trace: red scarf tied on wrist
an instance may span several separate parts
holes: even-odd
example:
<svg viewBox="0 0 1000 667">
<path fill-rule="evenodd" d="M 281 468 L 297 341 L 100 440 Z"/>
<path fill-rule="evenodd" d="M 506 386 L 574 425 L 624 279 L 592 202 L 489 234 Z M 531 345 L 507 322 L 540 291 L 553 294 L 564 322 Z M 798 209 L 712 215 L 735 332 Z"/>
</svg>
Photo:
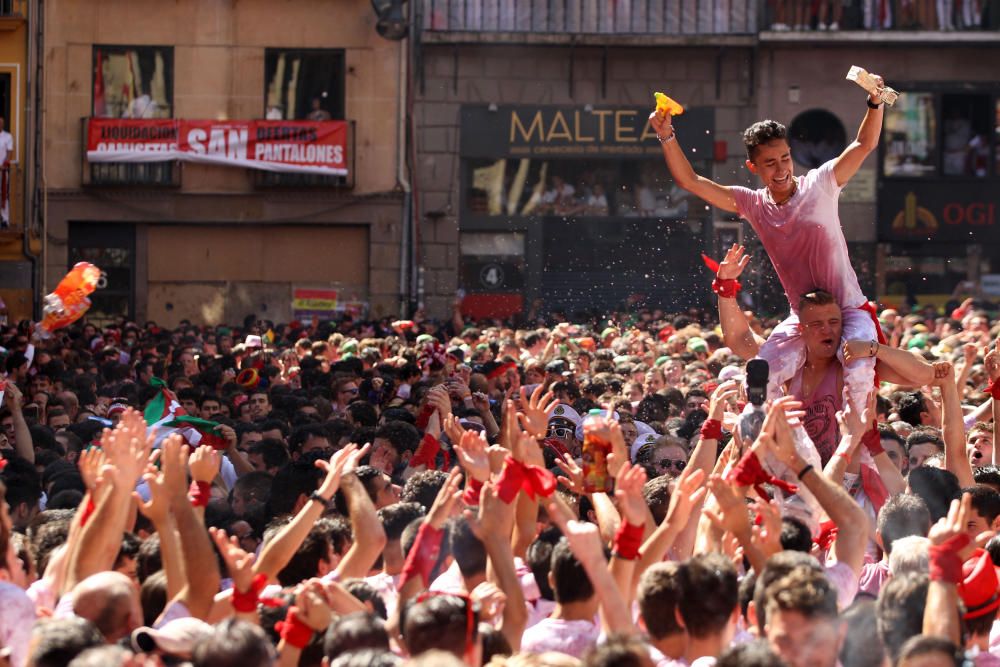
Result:
<svg viewBox="0 0 1000 667">
<path fill-rule="evenodd" d="M 505 459 L 505 465 L 497 484 L 498 497 L 506 504 L 510 504 L 522 489 L 533 501 L 538 497 L 548 497 L 555 491 L 557 484 L 555 477 L 551 472 L 539 466 L 525 464 L 514 460 L 509 454 Z"/>
<path fill-rule="evenodd" d="M 444 470 L 450 469 L 450 457 L 447 451 L 442 449 L 441 444 L 435 437 L 429 434 L 425 434 L 419 446 L 412 456 L 408 463 L 411 468 L 415 468 L 420 465 L 425 465 L 428 470 L 437 470 L 436 458 L 439 452 L 442 452 L 444 461 Z"/>
<path fill-rule="evenodd" d="M 734 298 L 741 289 L 741 283 L 736 279 L 721 279 L 717 277 L 712 281 L 712 291 L 723 298 Z M 702 253 L 701 257 L 706 266 L 717 275 L 720 267 L 719 263 Z"/>
<path fill-rule="evenodd" d="M 771 484 L 781 489 L 790 495 L 796 494 L 798 490 L 797 486 L 775 477 L 766 471 L 754 451 L 747 451 L 741 459 L 727 476 L 727 481 L 733 482 L 741 486 L 752 486 L 762 498 L 770 498 L 764 488 L 764 484 Z"/>
</svg>

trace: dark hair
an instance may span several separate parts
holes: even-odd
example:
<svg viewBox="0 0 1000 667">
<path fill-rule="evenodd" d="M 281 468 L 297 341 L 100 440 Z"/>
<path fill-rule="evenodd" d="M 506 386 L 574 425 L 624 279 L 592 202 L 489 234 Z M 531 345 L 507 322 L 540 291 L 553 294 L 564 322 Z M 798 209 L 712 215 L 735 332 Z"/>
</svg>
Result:
<svg viewBox="0 0 1000 667">
<path fill-rule="evenodd" d="M 525 562 L 531 570 L 532 574 L 540 593 L 542 599 L 553 601 L 555 596 L 547 577 L 551 569 L 551 559 L 553 547 L 558 543 L 561 537 L 561 533 L 557 527 L 549 527 L 542 531 L 528 547 L 525 557 Z"/>
<path fill-rule="evenodd" d="M 389 650 L 389 635 L 382 620 L 377 618 L 366 612 L 356 612 L 340 617 L 327 627 L 323 640 L 323 652 L 326 658 L 331 661 L 342 654 L 363 649 Z"/>
<path fill-rule="evenodd" d="M 146 577 L 142 582 L 140 589 L 140 604 L 142 611 L 144 624 L 151 627 L 163 611 L 168 601 L 167 592 L 167 581 L 165 571 L 159 570 Z"/>
<path fill-rule="evenodd" d="M 400 501 L 405 502 L 415 502 L 421 505 L 425 510 L 429 510 L 436 498 L 438 493 L 448 479 L 448 473 L 437 470 L 426 470 L 415 473 L 407 479 L 400 494 Z"/>
<path fill-rule="evenodd" d="M 252 443 L 247 448 L 247 453 L 253 455 L 258 455 L 262 457 L 264 464 L 267 468 L 280 468 L 286 465 L 290 459 L 288 449 L 282 441 L 271 438 L 265 438 Z"/>
<path fill-rule="evenodd" d="M 927 466 L 921 466 L 910 470 L 907 479 L 908 485 L 913 493 L 921 497 L 925 502 L 930 513 L 931 524 L 947 515 L 951 501 L 960 497 L 961 490 L 957 477 L 949 471 Z"/>
<path fill-rule="evenodd" d="M 36 623 L 32 631 L 34 650 L 32 654 L 32 664 L 36 667 L 64 667 L 75 657 L 88 648 L 105 645 L 105 640 L 95 625 L 89 621 L 79 617 L 41 620 Z"/>
<path fill-rule="evenodd" d="M 847 631 L 844 643 L 840 652 L 840 660 L 843 667 L 879 667 L 884 663 L 885 652 L 877 632 L 876 603 L 874 599 L 862 599 L 858 598 L 841 616 L 847 625 Z"/>
<path fill-rule="evenodd" d="M 897 442 L 904 451 L 906 451 L 906 440 L 892 428 L 886 424 L 880 424 L 878 427 L 879 435 L 880 439 L 888 439 Z"/>
<path fill-rule="evenodd" d="M 825 306 L 837 303 L 836 298 L 830 293 L 824 290 L 816 289 L 800 296 L 799 307 L 800 312 L 808 306 Z"/>
<path fill-rule="evenodd" d="M 968 493 L 971 497 L 971 506 L 988 524 L 992 524 L 995 519 L 1000 515 L 1000 494 L 991 487 L 984 485 L 979 484 L 962 490 L 963 494 Z"/>
<path fill-rule="evenodd" d="M 972 663 L 965 660 L 964 651 L 949 640 L 941 637 L 921 634 L 910 638 L 900 648 L 896 664 L 901 664 L 903 660 L 914 658 L 934 653 L 942 654 L 951 660 L 955 667 Z"/>
<path fill-rule="evenodd" d="M 411 656 L 416 656 L 427 651 L 436 649 L 449 652 L 459 657 L 464 657 L 467 646 L 474 643 L 478 636 L 478 608 L 471 600 L 459 596 L 447 595 L 433 595 L 422 601 L 408 604 L 404 610 L 401 620 L 403 638 Z M 468 623 L 470 611 L 472 616 L 472 624 Z M 468 605 L 473 605 L 471 610 Z"/>
<path fill-rule="evenodd" d="M 641 576 L 638 587 L 637 597 L 640 613 L 646 628 L 651 637 L 658 640 L 674 634 L 682 633 L 685 629 L 677 622 L 676 613 L 677 606 L 682 594 L 682 586 L 679 573 L 680 564 L 675 562 L 663 562 L 652 565 Z"/>
<path fill-rule="evenodd" d="M 772 650 L 767 642 L 763 640 L 757 640 L 744 643 L 732 645 L 722 652 L 716 663 L 716 667 L 786 667 L 786 663 Z"/>
<path fill-rule="evenodd" d="M 767 612 L 766 607 L 766 592 L 770 585 L 799 568 L 819 573 L 823 572 L 818 561 L 810 555 L 802 552 L 792 551 L 781 551 L 769 558 L 757 578 L 753 596 L 760 635 L 764 635 Z"/>
<path fill-rule="evenodd" d="M 162 558 L 160 548 L 160 538 L 158 533 L 154 533 L 146 538 L 140 546 L 136 556 L 137 564 L 137 576 L 141 584 L 147 578 L 156 572 L 162 569 Z"/>
<path fill-rule="evenodd" d="M 374 406 L 367 402 L 363 401 L 355 401 L 347 406 L 346 411 L 356 425 L 366 427 L 373 427 L 377 426 L 378 420 L 378 416 Z"/>
<path fill-rule="evenodd" d="M 275 476 L 268 503 L 270 516 L 280 516 L 290 514 L 294 511 L 295 506 L 301 496 L 307 497 L 319 487 L 323 473 L 310 462 L 300 461 L 290 463 L 279 470 Z"/>
<path fill-rule="evenodd" d="M 573 554 L 566 539 L 562 537 L 553 549 L 551 559 L 551 571 L 553 579 L 555 600 L 561 604 L 584 601 L 590 599 L 595 593 L 593 586 L 582 565 Z"/>
<path fill-rule="evenodd" d="M 810 529 L 800 519 L 790 516 L 784 516 L 781 521 L 782 524 L 780 538 L 781 545 L 784 550 L 790 550 L 810 553 L 812 546 L 812 537 Z"/>
<path fill-rule="evenodd" d="M 926 411 L 923 394 L 919 391 L 914 391 L 910 392 L 902 392 L 899 396 L 897 403 L 897 409 L 900 419 L 908 423 L 913 426 L 919 426 L 922 424 L 920 414 Z M 940 446 L 940 439 L 935 440 L 931 439 L 923 438 L 916 440 L 912 437 L 919 433 L 911 433 L 907 440 L 907 448 L 917 443 L 927 441 L 934 442 Z M 927 435 L 923 432 L 919 432 L 920 436 Z"/>
<path fill-rule="evenodd" d="M 400 540 L 404 530 L 412 521 L 423 517 L 426 513 L 425 508 L 416 502 L 401 502 L 381 508 L 377 511 L 377 515 L 382 524 L 388 541 Z"/>
<path fill-rule="evenodd" d="M 670 486 L 672 479 L 668 476 L 660 476 L 649 479 L 644 485 L 642 491 L 643 497 L 656 523 L 661 524 L 666 517 L 669 506 L 671 495 Z"/>
<path fill-rule="evenodd" d="M 281 586 L 293 586 L 302 581 L 318 576 L 320 562 L 328 559 L 331 546 L 336 552 L 337 546 L 334 542 L 334 535 L 338 527 L 336 523 L 342 519 L 320 518 L 314 523 L 306 537 L 283 569 L 278 573 L 277 578 Z"/>
<path fill-rule="evenodd" d="M 881 589 L 877 603 L 878 629 L 879 635 L 893 664 L 897 664 L 903 644 L 910 638 L 921 634 L 923 618 L 929 582 L 928 575 L 909 572 L 890 579 Z"/>
<path fill-rule="evenodd" d="M 764 120 L 755 123 L 744 131 L 743 136 L 744 145 L 746 150 L 748 159 L 753 162 L 757 148 L 774 140 L 783 140 L 787 139 L 787 130 L 785 126 L 773 120 Z"/>
<path fill-rule="evenodd" d="M 913 536 L 926 536 L 930 528 L 931 518 L 927 505 L 920 496 L 912 494 L 896 494 L 888 499 L 879 512 L 876 529 L 881 537 L 883 550 L 891 555 L 893 542 L 904 537 Z"/>
<path fill-rule="evenodd" d="M 415 426 L 405 422 L 399 421 L 392 421 L 384 424 L 375 432 L 375 437 L 387 440 L 397 452 L 400 455 L 407 451 L 412 452 L 416 450 L 421 440 L 421 435 Z"/>
<path fill-rule="evenodd" d="M 343 587 L 353 596 L 363 603 L 370 602 L 375 616 L 385 621 L 388 617 L 387 609 L 384 601 L 381 595 L 374 587 L 374 586 L 363 579 L 350 579 L 343 582 Z"/>
<path fill-rule="evenodd" d="M 678 572 L 682 594 L 679 601 L 679 608 L 689 635 L 696 638 L 704 638 L 722 631 L 726 626 L 738 605 L 738 583 L 736 571 L 728 558 L 718 552 L 694 556 L 682 564 Z M 706 595 L 705 591 L 712 591 L 711 595 Z"/>
<path fill-rule="evenodd" d="M 197 642 L 192 651 L 192 667 L 268 667 L 273 664 L 273 650 L 263 630 L 253 624 L 233 618 L 224 620 L 215 626 L 214 632 Z"/>
<path fill-rule="evenodd" d="M 973 468 L 973 474 L 974 480 L 977 484 L 990 486 L 994 489 L 1000 489 L 1000 468 L 993 465 L 986 465 Z"/>
<path fill-rule="evenodd" d="M 604 643 L 596 645 L 585 654 L 583 662 L 585 667 L 644 667 L 650 663 L 649 648 L 643 641 L 636 637 L 622 634 L 614 634 L 607 637 Z"/>
<path fill-rule="evenodd" d="M 40 500 L 42 492 L 40 475 L 33 464 L 22 458 L 15 456 L 7 459 L 7 465 L 0 474 L 0 478 L 6 486 L 5 497 L 7 503 L 12 512 L 21 504 L 25 504 L 29 507 L 36 507 Z"/>
<path fill-rule="evenodd" d="M 403 664 L 403 660 L 391 652 L 368 649 L 362 649 L 362 650 L 341 655 L 337 658 L 330 661 L 328 667 L 399 667 Z"/>
<path fill-rule="evenodd" d="M 487 565 L 487 555 L 484 543 L 474 534 L 468 521 L 462 515 L 448 520 L 448 542 L 449 548 L 463 577 L 472 577 L 479 574 L 485 574 Z"/>
</svg>

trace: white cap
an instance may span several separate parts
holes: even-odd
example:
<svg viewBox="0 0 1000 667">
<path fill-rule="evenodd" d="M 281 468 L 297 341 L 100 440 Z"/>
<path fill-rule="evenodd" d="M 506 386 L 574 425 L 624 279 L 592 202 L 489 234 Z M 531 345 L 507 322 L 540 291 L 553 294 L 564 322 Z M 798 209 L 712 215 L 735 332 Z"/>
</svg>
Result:
<svg viewBox="0 0 1000 667">
<path fill-rule="evenodd" d="M 157 649 L 172 656 L 183 658 L 190 658 L 194 646 L 199 640 L 212 635 L 214 631 L 213 626 L 199 619 L 192 617 L 186 617 L 173 620 L 167 623 L 160 628 L 141 627 L 132 632 L 131 639 L 132 646 L 138 651 L 148 653 Z"/>
<path fill-rule="evenodd" d="M 262 337 L 258 335 L 248 335 L 244 342 L 244 347 L 248 349 L 253 348 L 263 348 L 263 344 Z"/>
</svg>

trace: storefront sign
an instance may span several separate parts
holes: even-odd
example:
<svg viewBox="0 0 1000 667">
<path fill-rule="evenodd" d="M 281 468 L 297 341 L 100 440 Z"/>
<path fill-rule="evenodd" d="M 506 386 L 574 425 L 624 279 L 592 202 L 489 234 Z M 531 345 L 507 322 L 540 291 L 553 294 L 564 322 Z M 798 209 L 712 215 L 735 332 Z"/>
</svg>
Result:
<svg viewBox="0 0 1000 667">
<path fill-rule="evenodd" d="M 652 97 L 650 107 L 582 107 L 506 105 L 500 106 L 466 105 L 461 108 L 461 156 L 466 157 L 496 158 L 505 157 L 574 157 L 660 155 L 662 150 L 648 119 L 652 106 Z M 710 109 L 689 109 L 673 121 L 679 138 L 693 159 L 713 159 L 714 112 Z"/>
<path fill-rule="evenodd" d="M 991 241 L 996 237 L 998 200 L 990 184 L 981 182 L 957 182 L 883 181 L 879 187 L 878 216 L 879 241 L 953 241 L 971 243 Z"/>
<path fill-rule="evenodd" d="M 860 168 L 842 190 L 840 198 L 840 203 L 860 203 L 871 204 L 876 202 L 876 171 L 874 167 Z"/>
<path fill-rule="evenodd" d="M 321 320 L 333 318 L 338 311 L 338 291 L 334 289 L 293 288 L 292 299 L 292 315 L 294 319 L 307 320 L 315 316 Z"/>
<path fill-rule="evenodd" d="M 88 120 L 87 159 L 91 162 L 158 162 L 176 160 L 216 164 L 280 172 L 303 172 L 347 176 L 347 145 L 348 123 L 344 121 L 224 121 L 165 119 L 128 119 L 92 118 Z"/>
<path fill-rule="evenodd" d="M 1000 274 L 983 274 L 981 278 L 981 285 L 983 294 L 992 297 L 1000 296 Z"/>
</svg>

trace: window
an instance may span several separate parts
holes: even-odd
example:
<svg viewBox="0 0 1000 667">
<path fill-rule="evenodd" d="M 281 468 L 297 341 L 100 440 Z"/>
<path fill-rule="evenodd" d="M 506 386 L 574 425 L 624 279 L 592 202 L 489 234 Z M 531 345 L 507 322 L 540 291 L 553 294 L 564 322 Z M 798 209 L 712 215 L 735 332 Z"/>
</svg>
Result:
<svg viewBox="0 0 1000 667">
<path fill-rule="evenodd" d="M 604 218 L 611 217 L 675 219 L 708 216 L 705 208 L 674 184 L 660 160 L 550 160 L 505 158 L 496 160 L 475 159 L 467 162 L 469 172 L 466 202 L 467 211 L 474 216 L 505 217 L 556 216 L 562 218 Z M 695 169 L 708 170 L 708 165 L 696 162 Z"/>
<path fill-rule="evenodd" d="M 991 129 L 990 96 L 983 94 L 947 94 L 942 96 L 943 136 L 943 174 L 947 176 L 963 176 L 986 177 L 989 172 Z"/>
<path fill-rule="evenodd" d="M 520 232 L 463 232 L 460 238 L 460 285 L 471 292 L 520 290 L 524 287 L 525 259 L 525 234 Z"/>
<path fill-rule="evenodd" d="M 92 116 L 112 118 L 171 118 L 173 113 L 173 47 L 145 46 L 122 46 L 94 45 L 93 52 Z"/>
<path fill-rule="evenodd" d="M 808 168 L 816 168 L 841 154 L 847 145 L 846 131 L 840 120 L 831 112 L 820 109 L 814 109 L 802 113 L 795 117 L 789 128 L 791 154 L 797 163 Z"/>
<path fill-rule="evenodd" d="M 345 58 L 343 50 L 301 49 L 270 48 L 265 50 L 265 118 L 273 120 L 344 120 L 344 96 Z"/>
<path fill-rule="evenodd" d="M 923 176 L 935 173 L 937 161 L 936 113 L 933 93 L 907 92 L 901 95 L 896 105 L 886 112 L 883 139 L 885 145 L 884 174 L 888 176 Z"/>
<path fill-rule="evenodd" d="M 134 226 L 123 224 L 70 223 L 68 263 L 70 269 L 75 263 L 83 261 L 90 262 L 102 270 L 102 279 L 96 291 L 89 297 L 92 303 L 87 315 L 89 320 L 100 324 L 119 317 L 130 317 L 132 312 L 135 256 Z"/>
</svg>

